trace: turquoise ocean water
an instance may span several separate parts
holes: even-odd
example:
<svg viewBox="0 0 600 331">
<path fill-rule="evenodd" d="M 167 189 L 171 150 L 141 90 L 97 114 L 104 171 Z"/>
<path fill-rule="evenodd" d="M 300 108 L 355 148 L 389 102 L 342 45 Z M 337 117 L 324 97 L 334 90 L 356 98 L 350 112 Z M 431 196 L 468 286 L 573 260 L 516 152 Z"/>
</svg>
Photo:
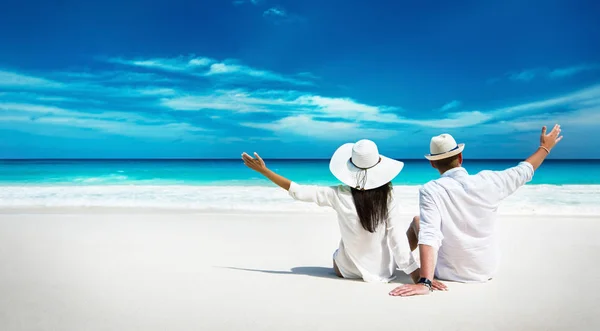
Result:
<svg viewBox="0 0 600 331">
<path fill-rule="evenodd" d="M 0 185 L 182 185 L 203 185 L 228 186 L 271 185 L 268 181 L 246 168 L 240 160 L 2 160 L 0 164 Z M 600 184 L 600 160 L 547 160 L 536 174 L 531 184 L 574 185 Z M 329 173 L 328 160 L 266 160 L 267 164 L 271 169 L 300 183 L 329 185 L 338 183 L 336 179 Z M 420 185 L 439 176 L 426 160 L 407 160 L 401 174 L 395 179 L 394 184 L 403 185 Z M 517 164 L 520 160 L 465 160 L 464 166 L 471 174 L 485 169 L 492 170 L 501 170 Z"/>
<path fill-rule="evenodd" d="M 285 192 L 243 165 L 242 160 L 0 160 L 0 208 L 61 207 L 96 207 L 155 208 L 227 211 L 253 210 L 264 211 L 323 211 L 319 207 L 294 201 Z M 578 160 L 548 160 L 536 173 L 532 182 L 522 188 L 502 205 L 502 212 L 506 214 L 525 215 L 600 215 L 600 161 Z M 401 174 L 393 181 L 395 192 L 404 206 L 404 212 L 411 214 L 418 213 L 418 189 L 420 185 L 439 176 L 426 160 L 407 160 Z M 277 172 L 301 184 L 335 185 L 339 183 L 328 170 L 328 160 L 267 160 L 267 165 Z M 471 174 L 485 169 L 501 170 L 518 164 L 519 160 L 465 160 L 464 165 Z"/>
</svg>

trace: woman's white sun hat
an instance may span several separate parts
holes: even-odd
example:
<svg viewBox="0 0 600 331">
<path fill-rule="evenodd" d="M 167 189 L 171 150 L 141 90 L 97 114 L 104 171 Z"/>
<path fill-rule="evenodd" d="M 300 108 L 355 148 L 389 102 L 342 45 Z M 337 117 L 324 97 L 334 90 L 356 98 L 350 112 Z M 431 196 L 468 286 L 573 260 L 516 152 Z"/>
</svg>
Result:
<svg viewBox="0 0 600 331">
<path fill-rule="evenodd" d="M 451 157 L 459 154 L 463 152 L 465 144 L 457 144 L 454 138 L 449 134 L 442 134 L 432 138 L 430 144 L 430 154 L 424 155 L 427 159 L 432 161 L 439 160 Z"/>
<path fill-rule="evenodd" d="M 343 183 L 353 188 L 361 190 L 368 190 L 380 187 L 388 183 L 400 173 L 405 163 L 380 155 L 376 144 L 370 140 L 361 140 L 355 143 L 347 143 L 339 147 L 333 155 L 330 162 L 330 170 L 335 177 Z"/>
</svg>

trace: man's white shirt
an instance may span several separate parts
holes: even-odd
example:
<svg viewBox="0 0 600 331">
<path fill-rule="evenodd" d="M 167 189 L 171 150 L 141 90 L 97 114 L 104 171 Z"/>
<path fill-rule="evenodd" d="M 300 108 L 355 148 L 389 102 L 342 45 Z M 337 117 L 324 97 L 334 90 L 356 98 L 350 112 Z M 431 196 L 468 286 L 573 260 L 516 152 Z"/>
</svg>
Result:
<svg viewBox="0 0 600 331">
<path fill-rule="evenodd" d="M 498 206 L 503 200 L 532 179 L 534 172 L 533 166 L 527 162 L 521 162 L 517 166 L 501 171 L 483 171 L 471 176 L 462 166 L 452 169 L 444 173 L 439 179 L 431 181 L 424 185 L 419 191 L 420 209 L 420 223 L 419 244 L 428 245 L 439 250 L 435 274 L 438 279 L 462 282 L 483 282 L 492 278 L 497 270 L 500 257 L 496 227 Z"/>
</svg>

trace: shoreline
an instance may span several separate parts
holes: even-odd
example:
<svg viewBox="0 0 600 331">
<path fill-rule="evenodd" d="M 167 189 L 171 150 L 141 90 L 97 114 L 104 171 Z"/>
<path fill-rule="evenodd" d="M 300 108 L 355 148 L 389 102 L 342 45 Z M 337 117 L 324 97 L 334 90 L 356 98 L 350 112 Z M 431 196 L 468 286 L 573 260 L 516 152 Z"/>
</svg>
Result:
<svg viewBox="0 0 600 331">
<path fill-rule="evenodd" d="M 122 210 L 128 213 L 140 213 L 135 210 L 150 210 L 160 213 L 243 213 L 247 212 L 268 214 L 286 212 L 320 214 L 328 214 L 331 210 L 312 204 L 295 201 L 282 189 L 272 186 L 177 186 L 112 185 L 92 186 L 87 185 L 53 186 L 13 186 L 9 187 L 0 185 L 0 209 L 2 214 L 9 211 L 18 212 L 25 210 L 49 211 L 58 210 L 94 210 L 98 212 L 105 212 L 110 209 Z M 548 216 L 559 215 L 563 217 L 592 217 L 600 214 L 600 185 L 582 185 L 564 186 L 542 185 L 526 185 L 504 201 L 499 208 L 499 216 Z M 418 206 L 419 186 L 394 186 L 395 197 L 400 201 L 403 214 L 418 214 Z"/>
<path fill-rule="evenodd" d="M 247 210 L 239 209 L 235 210 L 219 209 L 208 210 L 202 209 L 196 209 L 157 207 L 104 207 L 100 206 L 80 207 L 57 207 L 34 206 L 30 207 L 0 207 L 0 215 L 111 215 L 120 215 L 124 214 L 129 215 L 172 215 L 225 216 L 244 216 L 249 214 L 263 216 L 283 216 L 289 214 L 301 214 L 313 217 L 328 217 L 332 220 L 336 221 L 336 215 L 334 211 L 329 208 L 321 208 L 314 210 L 301 211 L 293 210 L 288 211 L 274 210 Z M 545 214 L 504 214 L 500 213 L 499 218 L 508 220 L 512 220 L 526 218 L 540 218 L 554 220 L 561 220 L 567 218 L 576 217 L 582 219 L 600 219 L 600 214 L 586 214 L 569 216 L 567 215 Z M 417 215 L 413 213 L 401 212 L 400 215 L 409 219 Z"/>
<path fill-rule="evenodd" d="M 179 183 L 175 182 L 169 183 L 151 182 L 151 180 L 132 180 L 131 182 L 119 183 L 71 182 L 59 182 L 37 183 L 24 182 L 4 183 L 0 182 L 0 188 L 4 187 L 11 188 L 20 187 L 29 188 L 66 187 L 159 187 L 202 187 L 206 188 L 241 187 L 271 188 L 275 186 L 269 181 L 264 179 L 260 179 L 255 182 L 247 184 L 237 185 L 233 184 L 237 180 L 231 180 L 231 182 L 223 181 L 223 185 L 216 182 L 196 182 L 188 181 L 188 183 Z M 546 186 L 553 187 L 561 187 L 565 186 L 572 187 L 585 187 L 589 186 L 596 187 L 600 187 L 600 183 L 577 184 L 569 183 L 564 184 L 540 183 L 527 183 L 524 187 L 532 186 L 535 187 L 542 187 Z M 332 186 L 343 185 L 339 181 L 325 182 L 310 182 L 304 181 L 299 184 L 312 185 L 317 185 Z M 427 183 L 427 182 L 417 184 L 399 183 L 393 183 L 393 187 L 419 187 Z M 438 178 L 431 178 L 432 181 Z"/>
</svg>

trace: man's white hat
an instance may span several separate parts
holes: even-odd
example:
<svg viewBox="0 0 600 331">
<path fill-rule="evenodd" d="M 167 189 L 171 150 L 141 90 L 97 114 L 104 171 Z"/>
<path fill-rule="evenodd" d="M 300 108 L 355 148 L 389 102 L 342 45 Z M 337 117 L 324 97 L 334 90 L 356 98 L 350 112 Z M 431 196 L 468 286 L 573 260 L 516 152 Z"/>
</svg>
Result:
<svg viewBox="0 0 600 331">
<path fill-rule="evenodd" d="M 368 190 L 380 187 L 386 184 L 396 177 L 402 170 L 404 163 L 384 156 L 379 154 L 377 146 L 372 140 L 361 140 L 355 143 L 348 143 L 339 147 L 333 155 L 330 161 L 330 170 L 335 177 L 343 183 L 353 188 L 361 190 Z"/>
<path fill-rule="evenodd" d="M 433 161 L 448 158 L 459 154 L 463 152 L 465 144 L 457 144 L 454 138 L 449 134 L 442 134 L 432 138 L 430 144 L 430 154 L 425 155 L 426 158 Z"/>
</svg>

